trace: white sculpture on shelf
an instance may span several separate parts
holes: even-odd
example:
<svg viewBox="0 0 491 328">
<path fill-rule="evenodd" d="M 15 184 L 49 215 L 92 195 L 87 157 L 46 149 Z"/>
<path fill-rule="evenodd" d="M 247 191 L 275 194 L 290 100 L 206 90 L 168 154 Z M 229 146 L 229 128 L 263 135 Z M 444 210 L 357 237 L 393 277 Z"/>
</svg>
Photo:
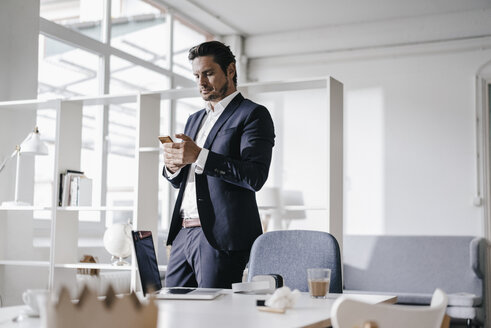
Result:
<svg viewBox="0 0 491 328">
<path fill-rule="evenodd" d="M 105 231 L 103 239 L 104 246 L 107 251 L 112 255 L 112 261 L 113 265 L 129 265 L 129 263 L 123 259 L 131 255 L 132 251 L 132 245 L 131 232 L 132 228 L 130 224 L 117 223 L 112 225 Z"/>
</svg>

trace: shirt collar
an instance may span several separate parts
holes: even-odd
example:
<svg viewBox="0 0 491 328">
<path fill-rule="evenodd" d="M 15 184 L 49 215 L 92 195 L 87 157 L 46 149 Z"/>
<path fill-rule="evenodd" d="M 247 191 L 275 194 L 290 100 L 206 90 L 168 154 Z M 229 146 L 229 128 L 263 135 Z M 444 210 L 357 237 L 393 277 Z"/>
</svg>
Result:
<svg viewBox="0 0 491 328">
<path fill-rule="evenodd" d="M 215 115 L 219 115 L 228 105 L 232 100 L 234 98 L 239 94 L 239 91 L 234 92 L 223 99 L 216 104 L 213 111 L 212 110 L 210 102 L 206 102 L 206 105 L 205 109 L 207 114 L 211 113 L 210 112 L 210 111 Z"/>
</svg>

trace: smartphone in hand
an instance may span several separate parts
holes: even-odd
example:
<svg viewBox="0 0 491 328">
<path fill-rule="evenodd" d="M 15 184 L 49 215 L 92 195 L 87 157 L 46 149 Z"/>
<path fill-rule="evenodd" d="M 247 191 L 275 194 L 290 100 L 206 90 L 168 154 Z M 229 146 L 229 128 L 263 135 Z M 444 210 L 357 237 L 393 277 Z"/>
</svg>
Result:
<svg viewBox="0 0 491 328">
<path fill-rule="evenodd" d="M 158 137 L 161 143 L 163 144 L 168 143 L 172 143 L 174 142 L 170 136 L 160 136 Z"/>
</svg>

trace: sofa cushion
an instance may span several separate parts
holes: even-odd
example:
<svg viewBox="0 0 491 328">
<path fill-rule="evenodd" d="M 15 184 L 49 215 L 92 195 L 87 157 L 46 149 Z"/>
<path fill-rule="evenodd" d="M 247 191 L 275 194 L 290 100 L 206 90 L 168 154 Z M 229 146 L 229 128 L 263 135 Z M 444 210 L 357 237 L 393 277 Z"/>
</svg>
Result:
<svg viewBox="0 0 491 328">
<path fill-rule="evenodd" d="M 481 297 L 483 293 L 483 283 L 477 272 L 479 258 L 473 259 L 480 253 L 471 246 L 476 247 L 479 243 L 470 244 L 474 237 L 458 236 L 360 236 L 346 235 L 343 240 L 344 270 L 344 277 L 345 289 L 352 290 L 383 291 L 399 294 L 407 293 L 422 294 L 432 294 L 436 288 L 440 288 L 448 294 L 467 292 Z"/>
</svg>

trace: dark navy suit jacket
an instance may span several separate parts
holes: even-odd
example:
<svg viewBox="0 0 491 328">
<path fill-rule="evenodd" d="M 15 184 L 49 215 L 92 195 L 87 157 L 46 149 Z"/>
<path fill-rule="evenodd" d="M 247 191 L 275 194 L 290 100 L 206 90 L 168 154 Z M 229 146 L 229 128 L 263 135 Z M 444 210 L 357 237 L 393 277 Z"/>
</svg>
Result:
<svg viewBox="0 0 491 328">
<path fill-rule="evenodd" d="M 203 147 L 210 151 L 202 174 L 196 174 L 196 191 L 198 211 L 203 231 L 209 243 L 216 249 L 232 251 L 239 250 L 249 250 L 257 237 L 262 233 L 262 229 L 256 201 L 255 192 L 261 189 L 267 179 L 274 145 L 274 126 L 270 114 L 266 108 L 251 101 L 238 94 L 224 110 L 210 132 Z M 173 179 L 169 179 L 164 168 L 164 175 L 179 192 L 173 213 L 167 243 L 171 244 L 181 228 L 182 220 L 180 216 L 180 210 L 190 164 L 181 169 L 180 173 Z M 195 140 L 200 125 L 207 112 L 203 109 L 190 116 L 186 124 L 184 133 Z"/>
</svg>

